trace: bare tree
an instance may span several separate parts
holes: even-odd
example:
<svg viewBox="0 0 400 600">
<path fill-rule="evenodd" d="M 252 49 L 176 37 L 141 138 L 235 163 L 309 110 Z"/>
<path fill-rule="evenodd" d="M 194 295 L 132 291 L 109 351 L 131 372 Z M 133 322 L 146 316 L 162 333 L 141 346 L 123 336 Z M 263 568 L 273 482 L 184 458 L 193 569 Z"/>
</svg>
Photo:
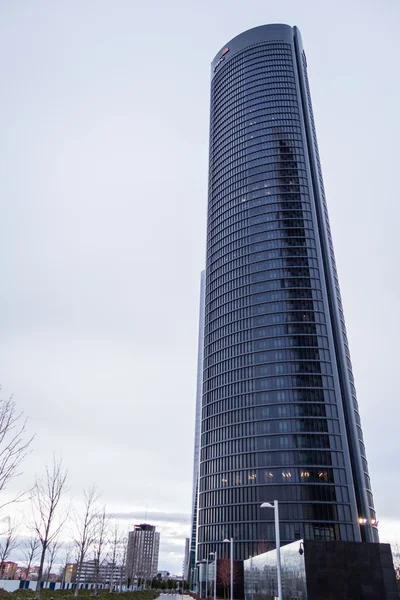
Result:
<svg viewBox="0 0 400 600">
<path fill-rule="evenodd" d="M 12 397 L 7 400 L 0 398 L 0 492 L 4 491 L 8 483 L 14 478 L 20 474 L 19 469 L 22 462 L 26 456 L 34 436 L 29 437 L 27 434 L 27 420 L 23 418 L 23 413 L 17 411 L 16 404 Z M 21 491 L 17 496 L 1 505 L 0 508 L 15 501 L 21 500 L 25 493 Z"/>
<path fill-rule="evenodd" d="M 218 559 L 217 570 L 217 583 L 223 587 L 224 593 L 224 599 L 228 598 L 228 592 L 230 588 L 231 584 L 231 566 L 230 559 L 226 558 Z M 238 565 L 235 560 L 233 563 L 233 588 L 238 581 L 239 569 Z"/>
<path fill-rule="evenodd" d="M 120 578 L 119 591 L 121 594 L 123 584 L 127 579 L 127 572 L 126 565 L 127 559 L 128 537 L 125 536 L 125 537 L 121 539 L 120 551 L 119 555 L 121 560 L 121 571 Z"/>
<path fill-rule="evenodd" d="M 53 542 L 49 542 L 47 549 L 48 562 L 47 563 L 45 576 L 47 584 L 46 588 L 48 585 L 52 567 L 55 561 L 56 556 L 59 551 L 61 546 L 60 542 L 55 539 L 54 540 Z"/>
<path fill-rule="evenodd" d="M 94 545 L 93 543 L 94 551 L 95 575 L 94 592 L 96 595 L 99 582 L 100 568 L 103 560 L 106 547 L 108 540 L 108 519 L 106 513 L 106 507 L 104 506 L 102 510 L 98 514 L 96 520 L 95 528 Z"/>
<path fill-rule="evenodd" d="M 4 565 L 11 552 L 20 545 L 19 532 L 19 524 L 8 516 L 3 521 L 7 524 L 6 529 L 5 536 L 0 543 L 0 578 L 3 578 L 4 572 Z"/>
<path fill-rule="evenodd" d="M 60 514 L 60 504 L 66 491 L 66 486 L 67 472 L 64 468 L 62 461 L 54 456 L 51 467 L 47 466 L 43 477 L 36 480 L 32 497 L 33 512 L 32 527 L 36 533 L 40 541 L 41 547 L 41 551 L 37 583 L 35 596 L 36 600 L 40 599 L 40 585 L 43 578 L 44 561 L 48 547 L 58 536 L 68 518 L 69 511 L 65 510 Z"/>
<path fill-rule="evenodd" d="M 40 544 L 40 540 L 36 537 L 29 538 L 29 540 L 24 553 L 27 565 L 25 578 L 28 579 L 30 570 L 33 562 L 35 561 L 37 557 Z"/>
<path fill-rule="evenodd" d="M 120 528 L 118 523 L 115 523 L 111 533 L 110 546 L 111 569 L 109 587 L 109 591 L 112 592 L 114 584 L 115 572 L 121 549 L 122 539 Z"/>
<path fill-rule="evenodd" d="M 67 570 L 68 565 L 70 560 L 71 552 L 71 545 L 66 543 L 65 547 L 65 551 L 63 561 L 64 565 L 65 566 L 61 568 L 61 588 L 63 589 L 66 580 Z"/>
<path fill-rule="evenodd" d="M 79 577 L 82 570 L 83 563 L 88 552 L 92 546 L 94 541 L 96 528 L 98 523 L 98 511 L 96 506 L 99 496 L 95 486 L 93 486 L 87 491 L 84 490 L 84 511 L 82 516 L 76 514 L 76 531 L 75 544 L 77 551 L 77 583 L 75 587 L 74 597 L 78 596 L 79 590 Z"/>
</svg>

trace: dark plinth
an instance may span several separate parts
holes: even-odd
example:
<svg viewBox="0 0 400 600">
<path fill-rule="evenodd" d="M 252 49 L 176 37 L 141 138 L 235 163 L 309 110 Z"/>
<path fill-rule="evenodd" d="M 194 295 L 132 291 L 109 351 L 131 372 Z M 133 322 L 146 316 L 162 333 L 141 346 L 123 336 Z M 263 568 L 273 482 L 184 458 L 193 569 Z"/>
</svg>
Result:
<svg viewBox="0 0 400 600">
<path fill-rule="evenodd" d="M 304 542 L 304 550 L 308 600 L 399 600 L 393 565 L 391 550 L 389 544 L 346 542 L 337 541 L 331 542 L 310 540 Z"/>
</svg>

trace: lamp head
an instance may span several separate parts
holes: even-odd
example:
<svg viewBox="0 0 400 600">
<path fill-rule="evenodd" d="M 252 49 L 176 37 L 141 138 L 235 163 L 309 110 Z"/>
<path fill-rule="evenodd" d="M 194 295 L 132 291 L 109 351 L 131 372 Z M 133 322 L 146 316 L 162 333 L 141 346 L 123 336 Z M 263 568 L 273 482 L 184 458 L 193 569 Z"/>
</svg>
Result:
<svg viewBox="0 0 400 600">
<path fill-rule="evenodd" d="M 223 540 L 223 543 L 230 543 L 230 540 L 226 538 L 226 539 Z"/>
<path fill-rule="evenodd" d="M 274 508 L 274 505 L 268 502 L 263 502 L 265 503 L 262 503 L 260 507 L 262 508 L 271 507 L 269 508 Z"/>
</svg>

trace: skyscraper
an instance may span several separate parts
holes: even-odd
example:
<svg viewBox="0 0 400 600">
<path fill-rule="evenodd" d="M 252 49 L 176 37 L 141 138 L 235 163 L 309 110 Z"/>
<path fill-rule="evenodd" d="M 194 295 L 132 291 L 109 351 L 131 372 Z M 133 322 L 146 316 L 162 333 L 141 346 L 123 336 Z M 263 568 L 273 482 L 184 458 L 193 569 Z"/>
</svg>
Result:
<svg viewBox="0 0 400 600">
<path fill-rule="evenodd" d="M 198 497 L 200 446 L 200 435 L 201 417 L 202 395 L 203 366 L 204 328 L 204 313 L 205 291 L 205 271 L 201 272 L 200 285 L 199 325 L 198 346 L 197 378 L 196 395 L 195 422 L 194 455 L 193 478 L 192 503 L 192 514 L 189 561 L 188 566 L 188 581 L 192 583 L 194 569 L 196 561 L 197 522 L 198 508 Z"/>
<path fill-rule="evenodd" d="M 128 585 L 131 585 L 139 579 L 146 581 L 151 579 L 156 576 L 158 568 L 159 547 L 160 541 L 160 534 L 156 531 L 156 527 L 148 524 L 134 525 L 134 530 L 128 533 L 128 540 L 126 566 L 126 576 L 129 581 Z"/>
<path fill-rule="evenodd" d="M 235 558 L 244 559 L 274 545 L 275 535 L 272 510 L 259 508 L 262 501 L 280 501 L 280 532 L 282 544 L 301 538 L 332 540 L 377 541 L 375 515 L 326 204 L 307 74 L 307 62 L 299 30 L 286 25 L 266 25 L 242 33 L 226 44 L 212 61 L 208 222 L 204 322 L 204 339 L 197 550 L 199 561 L 217 548 L 219 557 L 227 550 L 223 539 L 234 537 Z"/>
<path fill-rule="evenodd" d="M 184 553 L 183 570 L 182 572 L 184 581 L 188 581 L 190 564 L 190 538 L 185 538 L 185 549 Z"/>
</svg>

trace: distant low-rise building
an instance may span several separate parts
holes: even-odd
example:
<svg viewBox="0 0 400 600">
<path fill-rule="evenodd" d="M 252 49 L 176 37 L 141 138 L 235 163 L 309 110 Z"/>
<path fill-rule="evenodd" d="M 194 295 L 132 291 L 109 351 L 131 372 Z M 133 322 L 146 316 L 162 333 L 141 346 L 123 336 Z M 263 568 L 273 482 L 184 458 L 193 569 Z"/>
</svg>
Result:
<svg viewBox="0 0 400 600">
<path fill-rule="evenodd" d="M 18 565 L 16 562 L 8 561 L 7 562 L 3 562 L 1 569 L 0 576 L 2 579 L 14 579 L 15 574 L 18 567 Z"/>
<path fill-rule="evenodd" d="M 114 584 L 118 584 L 124 575 L 124 567 L 110 562 L 101 563 L 99 567 L 97 560 L 93 560 L 89 561 L 84 561 L 79 569 L 78 563 L 70 563 L 66 565 L 64 583 L 92 583 L 97 580 L 98 583 L 107 584 L 112 580 Z"/>
</svg>

